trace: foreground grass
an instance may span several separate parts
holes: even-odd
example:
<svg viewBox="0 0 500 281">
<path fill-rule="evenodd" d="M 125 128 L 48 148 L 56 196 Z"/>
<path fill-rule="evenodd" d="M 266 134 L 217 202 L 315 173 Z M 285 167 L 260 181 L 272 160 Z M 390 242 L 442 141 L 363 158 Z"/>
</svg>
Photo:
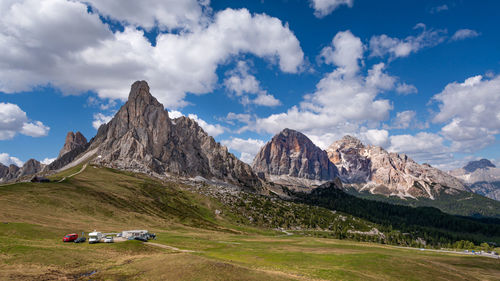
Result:
<svg viewBox="0 0 500 281">
<path fill-rule="evenodd" d="M 113 280 L 500 280 L 500 261 L 482 257 L 409 250 L 376 244 L 331 239 L 307 237 L 298 231 L 291 236 L 274 231 L 234 224 L 228 217 L 214 215 L 214 209 L 222 209 L 224 213 L 228 212 L 220 203 L 209 198 L 180 189 L 176 186 L 157 182 L 144 176 L 93 167 L 89 166 L 84 172 L 61 183 L 42 184 L 26 183 L 0 187 L 0 280 L 70 280 L 74 279 Z M 65 233 L 96 230 L 111 232 L 134 228 L 148 229 L 159 234 L 156 243 L 193 251 L 188 253 L 136 241 L 110 244 L 87 244 L 62 243 L 61 238 Z"/>
</svg>

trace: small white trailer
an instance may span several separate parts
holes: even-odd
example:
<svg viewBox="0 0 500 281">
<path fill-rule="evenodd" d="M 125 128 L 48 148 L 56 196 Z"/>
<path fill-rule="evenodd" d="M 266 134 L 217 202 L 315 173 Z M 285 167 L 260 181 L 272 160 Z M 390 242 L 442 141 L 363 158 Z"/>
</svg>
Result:
<svg viewBox="0 0 500 281">
<path fill-rule="evenodd" d="M 97 243 L 101 242 L 102 238 L 104 237 L 103 233 L 99 232 L 98 233 L 95 229 L 94 231 L 88 234 L 89 238 L 89 244 Z"/>
<path fill-rule="evenodd" d="M 121 237 L 128 239 L 129 238 L 139 236 L 139 237 L 144 236 L 145 236 L 149 233 L 148 230 L 126 230 L 121 232 Z"/>
</svg>

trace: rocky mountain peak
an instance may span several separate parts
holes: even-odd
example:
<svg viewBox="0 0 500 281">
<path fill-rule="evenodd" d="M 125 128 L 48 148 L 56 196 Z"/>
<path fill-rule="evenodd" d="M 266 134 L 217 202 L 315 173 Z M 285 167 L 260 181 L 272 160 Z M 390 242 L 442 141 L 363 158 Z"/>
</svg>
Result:
<svg viewBox="0 0 500 281">
<path fill-rule="evenodd" d="M 301 133 L 290 129 L 285 129 L 274 136 L 259 152 L 254 159 L 252 167 L 258 173 L 263 173 L 267 175 L 292 177 L 320 181 L 333 180 L 337 175 L 337 171 L 334 165 L 328 159 L 326 152 L 317 147 L 308 137 Z"/>
<path fill-rule="evenodd" d="M 150 89 L 148 83 L 145 81 L 137 81 L 132 84 L 128 99 L 126 105 L 130 114 L 130 118 L 133 119 L 139 117 L 144 114 L 149 110 L 150 111 L 155 108 L 160 108 L 164 111 L 163 105 L 150 93 Z"/>
<path fill-rule="evenodd" d="M 480 159 L 482 160 L 475 161 L 471 161 L 465 166 L 463 168 L 466 172 L 471 173 L 472 173 L 478 169 L 495 168 L 497 167 L 489 160 L 487 159 Z"/>
<path fill-rule="evenodd" d="M 335 142 L 330 146 L 336 146 L 336 147 L 344 149 L 345 148 L 351 148 L 360 149 L 365 147 L 363 143 L 358 139 L 354 137 L 349 135 L 345 135 L 341 140 Z"/>
<path fill-rule="evenodd" d="M 65 142 L 61 150 L 60 151 L 58 158 L 62 157 L 65 154 L 78 147 L 83 146 L 87 144 L 87 140 L 83 135 L 83 134 L 78 131 L 76 133 L 72 132 L 68 132 L 66 136 Z"/>
<path fill-rule="evenodd" d="M 335 164 L 340 173 L 340 177 L 343 182 L 351 185 L 356 189 L 360 191 L 368 191 L 375 194 L 392 195 L 403 197 L 425 197 L 433 199 L 442 192 L 453 193 L 459 190 L 466 190 L 465 186 L 457 179 L 443 172 L 428 165 L 420 165 L 407 156 L 406 154 L 390 153 L 381 147 L 377 146 L 364 146 L 358 139 L 348 136 L 342 139 L 333 143 L 327 150 L 330 161 Z"/>
<path fill-rule="evenodd" d="M 184 176 L 200 176 L 208 179 L 221 180 L 256 190 L 261 189 L 261 182 L 248 165 L 239 160 L 211 137 L 193 120 L 186 117 L 177 118 L 172 122 L 162 104 L 151 95 L 148 84 L 144 81 L 136 81 L 131 87 L 128 101 L 123 105 L 110 122 L 100 127 L 96 136 L 92 141 L 88 150 L 99 156 L 93 162 L 109 167 L 146 173 L 154 173 L 161 176 L 167 176 L 173 174 Z"/>
<path fill-rule="evenodd" d="M 365 156 L 363 151 L 365 148 L 364 144 L 358 139 L 349 135 L 347 135 L 331 144 L 326 151 L 330 161 L 335 164 L 343 181 L 347 183 L 357 183 L 366 182 L 369 178 L 371 174 L 371 162 L 369 158 Z"/>
</svg>

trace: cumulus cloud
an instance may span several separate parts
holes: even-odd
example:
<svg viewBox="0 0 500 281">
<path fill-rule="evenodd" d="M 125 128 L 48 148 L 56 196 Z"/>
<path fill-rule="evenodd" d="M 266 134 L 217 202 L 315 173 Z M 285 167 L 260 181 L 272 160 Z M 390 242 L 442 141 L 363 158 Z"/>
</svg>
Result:
<svg viewBox="0 0 500 281">
<path fill-rule="evenodd" d="M 207 20 L 203 14 L 203 8 L 207 8 L 208 1 L 186 0 L 147 0 L 143 1 L 125 0 L 108 0 L 104 1 L 92 0 L 79 1 L 87 4 L 88 3 L 101 14 L 124 23 L 142 27 L 148 30 L 157 27 L 161 30 L 171 30 L 177 28 L 191 30 L 197 28 Z"/>
<path fill-rule="evenodd" d="M 461 30 L 457 30 L 451 38 L 452 41 L 457 41 L 476 37 L 480 35 L 477 31 L 469 29 L 459 29 Z"/>
<path fill-rule="evenodd" d="M 418 162 L 424 162 L 436 164 L 443 164 L 447 163 L 453 159 L 453 155 L 449 148 L 443 144 L 444 139 L 437 134 L 425 132 L 421 132 L 415 135 L 394 135 L 390 137 L 390 146 L 387 150 L 391 152 L 404 153 L 409 155 Z"/>
<path fill-rule="evenodd" d="M 368 75 L 364 76 L 359 71 L 364 49 L 360 39 L 356 37 L 349 31 L 343 31 L 334 36 L 330 50 L 326 51 L 329 55 L 324 55 L 325 62 L 336 65 L 336 69 L 330 73 L 326 74 L 317 84 L 314 92 L 304 96 L 303 100 L 299 105 L 289 108 L 286 112 L 276 113 L 264 118 L 258 118 L 246 128 L 259 132 L 276 133 L 287 127 L 303 132 L 319 146 L 324 148 L 344 135 L 349 134 L 365 136 L 375 143 L 380 144 L 385 142 L 382 137 L 384 133 L 372 131 L 363 135 L 359 132 L 366 132 L 379 126 L 380 122 L 388 118 L 392 105 L 389 100 L 378 98 L 380 93 L 394 88 L 397 79 L 386 74 L 383 63 L 375 65 L 368 71 Z"/>
<path fill-rule="evenodd" d="M 34 121 L 30 122 L 26 114 L 18 105 L 10 103 L 0 103 L 0 140 L 4 140 L 11 139 L 18 133 L 29 136 L 35 137 L 39 137 L 46 136 L 51 128 L 45 125 L 40 121 Z"/>
<path fill-rule="evenodd" d="M 24 0 L 15 2 L 2 2 L 0 24 L 0 62 L 3 66 L 0 70 L 0 91 L 11 93 L 30 90 L 37 86 L 49 84 L 62 90 L 64 94 L 76 94 L 95 91 L 100 98 L 126 100 L 131 82 L 140 79 L 147 80 L 159 101 L 168 107 L 181 107 L 187 104 L 184 100 L 186 93 L 203 94 L 211 92 L 217 83 L 217 66 L 242 53 L 248 53 L 278 64 L 282 71 L 292 73 L 298 72 L 303 62 L 304 55 L 299 42 L 291 30 L 278 19 L 264 14 L 252 14 L 246 9 L 228 9 L 215 13 L 206 23 L 182 32 L 160 33 L 156 39 L 156 46 L 151 44 L 140 29 L 134 27 L 140 24 L 146 26 L 154 22 L 174 29 L 168 15 L 160 15 L 159 5 L 165 5 L 158 1 L 148 1 L 152 6 L 139 8 L 147 10 L 142 14 L 134 11 L 138 18 L 124 12 L 121 1 L 91 1 L 100 13 L 127 23 L 123 31 L 113 31 L 100 20 L 99 14 L 89 11 L 87 5 L 76 1 L 58 0 Z M 191 0 L 164 13 L 180 13 L 179 29 L 189 25 L 191 21 L 181 19 L 198 17 L 199 11 L 194 16 L 182 14 L 185 8 L 195 4 Z M 140 5 L 127 1 L 123 6 Z M 140 6 L 149 6 L 141 2 Z"/>
<path fill-rule="evenodd" d="M 168 111 L 169 117 L 169 118 L 173 119 L 178 118 L 182 116 L 184 116 L 180 111 L 172 110 L 170 111 Z"/>
<path fill-rule="evenodd" d="M 192 119 L 198 123 L 209 136 L 215 137 L 223 133 L 227 129 L 225 128 L 219 124 L 210 124 L 208 123 L 204 120 L 200 118 L 195 114 L 190 114 L 186 117 L 188 117 Z"/>
<path fill-rule="evenodd" d="M 261 88 L 260 83 L 254 75 L 250 74 L 250 68 L 247 62 L 243 61 L 238 61 L 236 68 L 226 73 L 227 78 L 224 81 L 224 85 L 226 89 L 240 98 L 240 103 L 246 106 L 247 105 L 252 104 L 264 106 L 276 106 L 281 104 L 281 102 L 265 90 Z M 251 96 L 257 96 L 254 98 Z"/>
<path fill-rule="evenodd" d="M 342 32 L 338 32 L 332 40 L 332 44 L 322 49 L 320 55 L 324 62 L 328 64 L 332 64 L 342 68 L 347 74 L 352 75 L 356 73 L 359 69 L 359 60 L 363 59 L 364 47 L 359 37 L 354 36 L 349 30 Z"/>
<path fill-rule="evenodd" d="M 93 115 L 94 121 L 93 119 L 92 125 L 96 130 L 99 129 L 100 126 L 104 124 L 107 124 L 113 117 L 113 115 L 106 115 L 102 113 L 97 113 Z"/>
<path fill-rule="evenodd" d="M 374 145 L 377 146 L 385 147 L 388 145 L 389 141 L 389 132 L 386 130 L 371 129 L 364 132 L 361 134 L 362 138 L 366 140 L 368 144 Z"/>
<path fill-rule="evenodd" d="M 331 13 L 341 5 L 345 5 L 352 8 L 354 0 L 310 0 L 310 4 L 311 6 L 314 10 L 314 15 L 318 18 L 322 18 L 330 14 Z"/>
<path fill-rule="evenodd" d="M 221 143 L 226 146 L 230 149 L 240 152 L 240 160 L 249 164 L 251 164 L 256 155 L 259 151 L 262 146 L 266 145 L 264 141 L 257 139 L 247 138 L 249 139 L 232 138 L 228 140 L 222 140 Z"/>
<path fill-rule="evenodd" d="M 416 113 L 416 112 L 411 110 L 407 110 L 407 111 L 398 112 L 396 115 L 395 119 L 393 120 L 391 128 L 394 129 L 405 129 L 409 128 L 411 123 L 415 121 Z"/>
<path fill-rule="evenodd" d="M 412 53 L 415 53 L 424 48 L 435 46 L 445 41 L 447 32 L 446 30 L 427 29 L 424 24 L 420 23 L 413 28 L 421 30 L 417 36 L 409 36 L 404 39 L 392 38 L 385 34 L 374 36 L 371 37 L 369 45 L 370 52 L 370 56 L 374 57 L 383 57 L 387 55 L 392 59 L 402 57 L 406 57 Z"/>
<path fill-rule="evenodd" d="M 0 153 L 0 163 L 4 165 L 8 166 L 12 164 L 17 165 L 15 166 L 21 167 L 24 163 L 19 158 L 11 156 L 7 153 Z"/>
<path fill-rule="evenodd" d="M 413 85 L 404 83 L 401 83 L 397 85 L 396 90 L 397 93 L 403 95 L 414 94 L 418 93 L 418 89 Z"/>
<path fill-rule="evenodd" d="M 437 123 L 447 123 L 440 132 L 448 139 L 452 141 L 452 146 L 456 151 L 460 150 L 469 152 L 478 150 L 493 142 L 496 134 L 500 133 L 500 114 L 498 110 L 500 106 L 500 75 L 489 79 L 485 79 L 480 75 L 466 79 L 463 83 L 454 82 L 447 85 L 442 92 L 434 96 L 433 100 L 439 102 L 439 111 L 434 118 L 433 121 Z"/>
</svg>

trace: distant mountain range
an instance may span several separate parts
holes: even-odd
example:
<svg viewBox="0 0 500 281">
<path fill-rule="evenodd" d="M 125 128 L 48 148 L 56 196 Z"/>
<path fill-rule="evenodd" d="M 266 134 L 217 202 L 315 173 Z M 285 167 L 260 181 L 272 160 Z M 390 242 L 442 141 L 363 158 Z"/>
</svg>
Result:
<svg viewBox="0 0 500 281">
<path fill-rule="evenodd" d="M 450 175 L 452 175 L 463 181 L 470 189 L 472 191 L 476 193 L 496 200 L 500 200 L 500 168 L 498 168 L 490 161 L 486 159 L 482 159 L 477 161 L 472 161 L 462 168 L 450 171 Z"/>
<path fill-rule="evenodd" d="M 294 185 L 295 189 L 301 185 L 305 190 L 339 177 L 344 184 L 344 188 L 352 188 L 359 192 L 366 192 L 388 196 L 396 196 L 400 198 L 425 198 L 434 199 L 443 194 L 456 194 L 461 191 L 469 190 L 458 179 L 427 164 L 420 165 L 404 154 L 390 153 L 378 146 L 366 146 L 359 140 L 351 136 L 346 136 L 342 139 L 335 142 L 325 151 L 316 146 L 302 133 L 288 129 L 284 129 L 262 148 L 255 158 L 252 166 L 255 172 L 264 173 L 267 180 L 278 183 Z"/>
<path fill-rule="evenodd" d="M 21 167 L 0 165 L 0 182 L 25 181 L 35 174 L 45 175 L 64 170 L 84 162 L 117 169 L 143 173 L 160 178 L 182 177 L 205 181 L 213 181 L 237 186 L 251 192 L 267 195 L 273 193 L 283 197 L 287 190 L 310 192 L 322 184 L 333 181 L 343 190 L 357 196 L 380 200 L 391 200 L 395 203 L 411 205 L 417 202 L 426 206 L 435 206 L 454 213 L 453 208 L 443 204 L 453 198 L 468 198 L 471 190 L 481 192 L 495 189 L 484 185 L 476 187 L 460 177 L 458 172 L 446 173 L 427 164 L 419 164 L 404 154 L 390 153 L 378 146 L 367 146 L 353 136 L 346 136 L 330 145 L 326 151 L 319 148 L 305 135 L 295 130 L 285 129 L 273 137 L 257 154 L 251 166 L 241 161 L 211 137 L 193 120 L 186 117 L 171 119 L 161 103 L 152 96 L 148 84 L 144 81 L 137 81 L 132 85 L 128 100 L 108 123 L 101 126 L 96 135 L 89 141 L 79 132 L 69 133 L 57 159 L 48 165 L 44 165 L 32 158 Z M 495 184 L 496 169 L 493 164 L 482 160 L 464 167 L 462 175 L 467 178 L 487 179 L 489 184 Z M 481 201 L 482 207 L 497 203 L 475 196 L 464 205 L 460 214 L 488 213 L 474 207 L 473 202 Z M 500 209 L 499 204 L 490 210 Z"/>
</svg>

